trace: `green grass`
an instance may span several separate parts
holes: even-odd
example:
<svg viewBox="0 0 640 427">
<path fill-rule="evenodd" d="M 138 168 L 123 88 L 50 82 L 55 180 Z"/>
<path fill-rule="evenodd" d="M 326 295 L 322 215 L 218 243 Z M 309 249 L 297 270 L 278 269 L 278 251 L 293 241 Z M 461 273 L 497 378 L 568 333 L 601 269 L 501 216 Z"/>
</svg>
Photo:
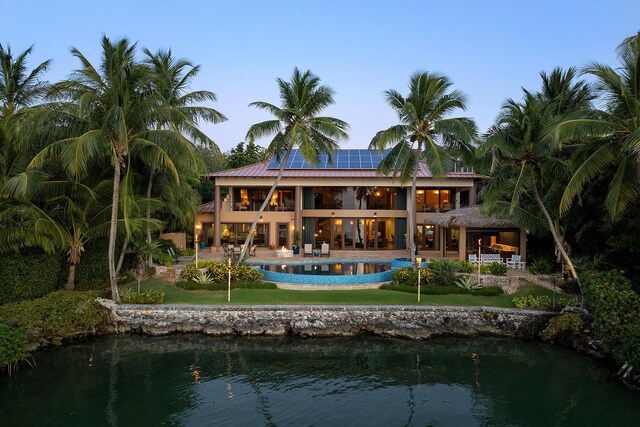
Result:
<svg viewBox="0 0 640 427">
<path fill-rule="evenodd" d="M 307 291 L 300 291 L 277 289 L 238 289 L 231 291 L 231 304 L 240 305 L 418 305 L 417 295 L 401 292 L 376 289 L 353 290 Z M 504 295 L 492 297 L 465 295 L 422 295 L 420 305 L 433 306 L 487 306 L 513 308 L 512 299 L 517 296 L 538 295 L 552 295 L 551 291 L 527 282 L 518 292 L 512 295 Z M 142 290 L 161 290 L 165 292 L 165 304 L 219 305 L 227 304 L 227 291 L 185 290 L 178 288 L 172 284 L 156 279 L 150 279 L 142 283 Z"/>
</svg>

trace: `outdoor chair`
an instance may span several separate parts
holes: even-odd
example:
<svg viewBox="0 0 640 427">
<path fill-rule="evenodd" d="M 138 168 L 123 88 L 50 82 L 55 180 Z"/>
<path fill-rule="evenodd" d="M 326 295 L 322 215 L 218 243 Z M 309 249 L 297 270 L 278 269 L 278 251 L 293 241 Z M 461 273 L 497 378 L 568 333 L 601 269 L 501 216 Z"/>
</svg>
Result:
<svg viewBox="0 0 640 427">
<path fill-rule="evenodd" d="M 476 265 L 478 264 L 478 258 L 476 254 L 469 254 L 468 257 L 468 261 L 473 264 Z"/>
<path fill-rule="evenodd" d="M 525 268 L 526 263 L 521 261 L 521 256 L 519 255 L 512 255 L 512 257 L 506 261 L 507 266 L 512 267 L 510 268 L 524 270 Z"/>
<path fill-rule="evenodd" d="M 313 257 L 313 251 L 312 244 L 308 243 L 304 244 L 304 257 L 308 256 Z"/>
<path fill-rule="evenodd" d="M 329 257 L 330 255 L 330 249 L 329 244 L 325 243 L 324 242 L 321 246 L 321 251 L 320 256 L 325 256 Z"/>
<path fill-rule="evenodd" d="M 252 245 L 252 246 L 249 252 L 249 256 L 256 256 L 256 250 L 258 246 L 256 245 Z"/>
<path fill-rule="evenodd" d="M 196 256 L 178 256 L 173 249 L 174 248 L 169 247 L 167 250 L 168 254 L 173 257 L 174 261 L 174 262 L 178 262 L 183 261 L 190 262 L 194 260 Z"/>
</svg>

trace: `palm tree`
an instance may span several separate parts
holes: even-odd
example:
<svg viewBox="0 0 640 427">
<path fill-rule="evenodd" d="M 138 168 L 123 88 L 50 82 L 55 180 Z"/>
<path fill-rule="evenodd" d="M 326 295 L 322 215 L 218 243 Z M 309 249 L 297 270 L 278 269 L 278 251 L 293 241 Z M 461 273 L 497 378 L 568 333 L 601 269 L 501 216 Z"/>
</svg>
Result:
<svg viewBox="0 0 640 427">
<path fill-rule="evenodd" d="M 561 211 L 566 213 L 576 196 L 581 194 L 584 186 L 613 167 L 614 173 L 610 180 L 608 193 L 605 200 L 605 206 L 612 220 L 618 220 L 640 195 L 640 181 L 638 177 L 640 172 L 640 31 L 637 34 L 624 40 L 617 50 L 618 57 L 621 63 L 618 69 L 595 62 L 589 63 L 582 72 L 596 77 L 595 90 L 605 103 L 605 109 L 592 109 L 579 111 L 569 116 L 556 128 L 555 137 L 561 144 L 571 143 L 580 145 L 574 158 L 577 164 L 575 171 L 564 192 L 561 203 Z"/>
<path fill-rule="evenodd" d="M 507 217 L 535 232 L 549 231 L 552 235 L 558 252 L 566 263 L 576 281 L 580 284 L 575 268 L 569 256 L 569 248 L 562 234 L 558 207 L 560 196 L 570 175 L 565 161 L 567 157 L 552 140 L 549 130 L 566 115 L 589 105 L 592 97 L 589 87 L 582 81 L 574 82 L 576 71 L 572 67 L 565 72 L 556 67 L 551 74 L 541 73 L 543 88 L 541 93 L 531 93 L 525 90 L 522 103 L 509 99 L 503 106 L 496 123 L 487 134 L 478 151 L 480 156 L 491 151 L 494 158 L 491 174 L 484 187 L 485 208 L 491 213 Z"/>
<path fill-rule="evenodd" d="M 415 223 L 416 184 L 420 162 L 424 161 L 434 176 L 443 176 L 449 168 L 451 162 L 455 157 L 466 156 L 472 151 L 472 145 L 477 133 L 475 124 L 470 118 L 452 118 L 448 116 L 457 109 L 466 110 L 466 96 L 458 90 L 448 91 L 452 84 L 446 76 L 420 71 L 410 76 L 409 95 L 405 98 L 398 92 L 392 89 L 385 91 L 384 96 L 387 103 L 397 113 L 400 123 L 378 132 L 371 141 L 369 148 L 378 150 L 381 154 L 386 149 L 390 149 L 378 166 L 378 172 L 384 175 L 399 176 L 402 182 L 412 180 L 408 225 L 409 229 L 409 243 L 412 260 L 415 259 Z"/>
<path fill-rule="evenodd" d="M 274 135 L 266 151 L 267 156 L 275 156 L 280 165 L 279 174 L 255 217 L 237 263 L 243 260 L 251 243 L 256 226 L 263 211 L 266 207 L 282 176 L 292 149 L 298 147 L 304 160 L 311 164 L 318 164 L 321 154 L 326 154 L 331 162 L 333 152 L 338 148 L 338 140 L 347 138 L 348 123 L 336 118 L 317 115 L 323 110 L 334 103 L 334 92 L 330 87 L 320 84 L 320 79 L 308 70 L 303 73 L 296 67 L 289 82 L 277 78 L 280 95 L 281 107 L 265 102 L 254 102 L 249 105 L 269 112 L 276 118 L 255 124 L 249 128 L 246 138 L 251 141 L 266 136 Z"/>
<path fill-rule="evenodd" d="M 195 143 L 208 147 L 219 154 L 219 148 L 211 139 L 198 128 L 198 123 L 202 121 L 216 124 L 226 120 L 225 116 L 213 108 L 193 104 L 216 101 L 216 95 L 209 91 L 202 91 L 187 92 L 192 81 L 200 71 L 200 65 L 195 66 L 186 59 L 175 59 L 170 51 L 159 50 L 154 54 L 147 49 L 142 50 L 147 57 L 146 62 L 153 76 L 154 87 L 171 110 L 171 121 L 154 123 L 158 129 L 175 126 L 177 130 Z M 176 163 L 180 162 L 178 169 L 196 175 L 203 171 L 204 164 L 196 154 L 192 143 L 176 147 L 163 147 Z M 149 200 L 152 196 L 152 190 L 156 173 L 156 166 L 151 164 L 148 176 L 146 194 Z M 151 245 L 151 231 L 147 229 L 147 244 Z M 151 219 L 151 211 L 147 210 L 147 219 Z M 160 197 L 166 193 L 160 191 Z M 151 264 L 151 255 L 147 261 Z"/>
<path fill-rule="evenodd" d="M 45 228 L 34 229 L 38 219 L 42 218 L 44 213 L 30 201 L 39 186 L 47 179 L 43 173 L 24 173 L 34 149 L 32 141 L 23 142 L 15 124 L 20 111 L 37 103 L 47 91 L 48 83 L 41 78 L 50 64 L 50 60 L 42 62 L 29 72 L 27 65 L 27 57 L 32 53 L 33 45 L 15 58 L 10 47 L 3 47 L 0 43 L 0 252 L 12 251 L 16 253 L 23 247 L 37 246 L 48 252 L 53 252 L 59 240 L 56 231 Z"/>
<path fill-rule="evenodd" d="M 73 73 L 69 79 L 55 85 L 52 92 L 55 102 L 33 112 L 31 118 L 35 126 L 43 128 L 52 134 L 58 133 L 62 130 L 67 133 L 66 137 L 57 139 L 38 154 L 31 162 L 31 167 L 38 167 L 51 158 L 59 160 L 66 175 L 78 180 L 84 179 L 92 168 L 105 164 L 113 168 L 113 174 L 108 253 L 110 285 L 113 299 L 119 300 L 116 277 L 115 250 L 119 213 L 120 209 L 126 234 L 130 232 L 130 212 L 134 174 L 131 162 L 133 158 L 167 171 L 179 182 L 179 174 L 171 157 L 161 147 L 173 144 L 180 145 L 185 139 L 174 128 L 149 130 L 149 123 L 169 123 L 172 119 L 171 113 L 162 96 L 151 90 L 153 82 L 149 68 L 135 60 L 136 46 L 124 38 L 113 43 L 105 36 L 102 40 L 102 59 L 99 67 L 95 67 L 78 49 L 72 49 L 72 54 L 81 62 L 81 67 Z"/>
</svg>

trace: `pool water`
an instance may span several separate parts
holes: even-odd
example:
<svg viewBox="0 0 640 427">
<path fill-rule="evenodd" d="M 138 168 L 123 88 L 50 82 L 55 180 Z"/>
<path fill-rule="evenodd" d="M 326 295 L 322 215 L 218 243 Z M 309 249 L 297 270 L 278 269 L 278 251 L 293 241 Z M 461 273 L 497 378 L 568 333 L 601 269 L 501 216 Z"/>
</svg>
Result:
<svg viewBox="0 0 640 427">
<path fill-rule="evenodd" d="M 358 261 L 348 260 L 334 260 L 326 262 L 291 263 L 287 264 L 283 263 L 260 264 L 255 267 L 264 274 L 264 280 L 274 282 L 313 285 L 341 285 L 364 284 L 387 282 L 391 280 L 393 265 L 389 262 L 383 262 L 371 260 L 362 260 Z"/>
<path fill-rule="evenodd" d="M 320 275 L 341 275 L 370 274 L 383 272 L 391 270 L 391 263 L 351 262 L 343 262 L 341 263 L 328 263 L 284 264 L 264 264 L 259 267 L 262 269 L 268 271 L 291 274 Z"/>
</svg>

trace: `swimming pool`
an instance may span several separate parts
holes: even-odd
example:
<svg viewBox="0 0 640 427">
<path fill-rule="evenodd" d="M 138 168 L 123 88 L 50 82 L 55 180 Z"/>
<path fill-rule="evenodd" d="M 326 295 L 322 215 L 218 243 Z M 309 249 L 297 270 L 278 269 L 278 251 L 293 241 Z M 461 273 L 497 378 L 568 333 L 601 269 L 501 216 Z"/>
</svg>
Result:
<svg viewBox="0 0 640 427">
<path fill-rule="evenodd" d="M 371 260 L 333 260 L 322 262 L 284 263 L 254 263 L 257 269 L 264 274 L 264 280 L 284 283 L 330 285 L 375 283 L 391 281 L 392 267 L 390 262 Z"/>
</svg>

